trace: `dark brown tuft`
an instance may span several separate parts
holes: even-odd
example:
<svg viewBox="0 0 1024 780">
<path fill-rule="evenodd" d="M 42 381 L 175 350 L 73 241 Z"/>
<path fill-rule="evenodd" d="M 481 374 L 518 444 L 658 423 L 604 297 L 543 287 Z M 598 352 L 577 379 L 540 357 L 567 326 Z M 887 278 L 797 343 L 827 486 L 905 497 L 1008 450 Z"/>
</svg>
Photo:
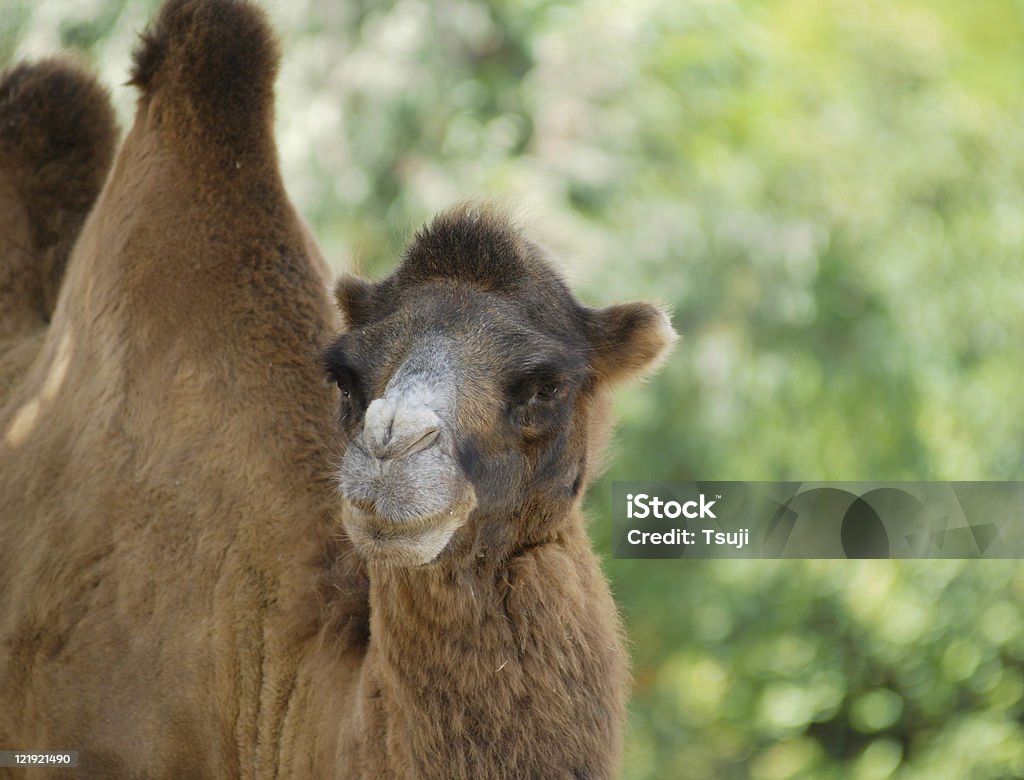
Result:
<svg viewBox="0 0 1024 780">
<path fill-rule="evenodd" d="M 11 181 L 28 214 L 33 245 L 42 267 L 24 270 L 40 277 L 43 314 L 50 316 L 67 258 L 85 218 L 102 187 L 113 158 L 118 132 L 108 93 L 92 76 L 66 60 L 49 59 L 34 63 L 21 63 L 0 76 L 0 170 Z"/>
<path fill-rule="evenodd" d="M 427 226 L 419 231 L 406 252 L 398 275 L 404 283 L 417 283 L 434 279 L 450 279 L 469 284 L 485 291 L 506 292 L 519 292 L 529 285 L 553 286 L 567 293 L 567 288 L 539 249 L 524 239 L 511 221 L 497 210 L 480 204 L 467 203 L 455 207 L 439 215 Z"/>
<path fill-rule="evenodd" d="M 129 82 L 142 90 L 144 97 L 159 91 L 173 98 L 180 98 L 193 111 L 175 111 L 175 118 L 182 120 L 194 111 L 198 121 L 208 130 L 211 125 L 225 129 L 233 125 L 238 133 L 252 132 L 252 122 L 269 118 L 272 111 L 273 85 L 279 58 L 278 44 L 261 9 L 245 0 L 171 0 L 164 5 L 158 18 L 143 35 L 133 57 L 134 65 Z"/>
</svg>

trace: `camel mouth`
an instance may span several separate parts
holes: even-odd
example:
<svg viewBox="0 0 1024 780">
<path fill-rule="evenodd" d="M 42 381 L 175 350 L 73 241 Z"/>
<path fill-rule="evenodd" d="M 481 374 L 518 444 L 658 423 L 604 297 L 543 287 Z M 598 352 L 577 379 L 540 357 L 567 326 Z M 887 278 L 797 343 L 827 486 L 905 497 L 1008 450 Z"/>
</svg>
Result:
<svg viewBox="0 0 1024 780">
<path fill-rule="evenodd" d="M 395 457 L 377 441 L 368 444 L 364 435 L 349 443 L 338 474 L 338 488 L 345 505 L 343 522 L 348 535 L 364 558 L 369 561 L 385 561 L 400 565 L 422 565 L 434 561 L 445 548 L 457 530 L 464 525 L 477 503 L 476 492 L 457 461 L 452 455 L 448 439 L 434 430 L 428 430 L 422 435 L 409 437 L 400 456 Z"/>
<path fill-rule="evenodd" d="M 443 511 L 407 520 L 396 521 L 358 505 L 365 502 L 345 501 L 344 524 L 347 533 L 357 550 L 367 561 L 375 563 L 387 563 L 399 566 L 421 566 L 433 563 L 448 545 L 455 532 L 465 524 L 475 504 L 475 495 L 471 494 L 458 503 Z"/>
</svg>

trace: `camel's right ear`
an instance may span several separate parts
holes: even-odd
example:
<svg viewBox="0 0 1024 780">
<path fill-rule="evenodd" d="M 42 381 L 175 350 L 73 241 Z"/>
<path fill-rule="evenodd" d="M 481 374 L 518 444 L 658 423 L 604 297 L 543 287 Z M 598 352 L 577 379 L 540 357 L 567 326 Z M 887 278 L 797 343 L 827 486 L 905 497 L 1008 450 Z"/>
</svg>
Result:
<svg viewBox="0 0 1024 780">
<path fill-rule="evenodd" d="M 347 326 L 351 328 L 357 327 L 366 321 L 373 297 L 373 284 L 355 276 L 347 274 L 342 276 L 337 280 L 334 292 L 336 301 L 341 312 L 345 318 Z"/>
<path fill-rule="evenodd" d="M 631 302 L 589 311 L 590 333 L 592 348 L 591 369 L 599 380 L 612 383 L 653 373 L 664 361 L 678 337 L 671 325 L 668 314 L 661 308 L 649 302 Z"/>
</svg>

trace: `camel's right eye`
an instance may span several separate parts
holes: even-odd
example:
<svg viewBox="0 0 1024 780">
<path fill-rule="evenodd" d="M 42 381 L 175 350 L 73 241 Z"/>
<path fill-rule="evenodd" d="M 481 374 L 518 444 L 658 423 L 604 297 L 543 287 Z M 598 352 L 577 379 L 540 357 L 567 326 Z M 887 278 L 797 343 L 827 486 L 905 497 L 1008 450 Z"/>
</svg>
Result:
<svg viewBox="0 0 1024 780">
<path fill-rule="evenodd" d="M 322 358 L 322 363 L 327 374 L 327 378 L 335 383 L 339 389 L 343 400 L 348 403 L 360 394 L 360 385 L 358 375 L 339 340 L 326 351 Z"/>
<path fill-rule="evenodd" d="M 335 374 L 335 381 L 341 393 L 342 399 L 347 402 L 353 399 L 357 395 L 358 382 L 353 372 L 347 368 Z"/>
<path fill-rule="evenodd" d="M 358 404 L 362 396 L 358 376 L 350 366 L 339 362 L 328 366 L 328 376 L 336 385 L 339 389 L 343 407 L 350 409 Z"/>
<path fill-rule="evenodd" d="M 340 415 L 343 425 L 348 426 L 358 424 L 364 410 L 364 398 L 357 375 L 349 367 L 337 367 L 332 372 L 332 377 L 340 392 Z"/>
</svg>

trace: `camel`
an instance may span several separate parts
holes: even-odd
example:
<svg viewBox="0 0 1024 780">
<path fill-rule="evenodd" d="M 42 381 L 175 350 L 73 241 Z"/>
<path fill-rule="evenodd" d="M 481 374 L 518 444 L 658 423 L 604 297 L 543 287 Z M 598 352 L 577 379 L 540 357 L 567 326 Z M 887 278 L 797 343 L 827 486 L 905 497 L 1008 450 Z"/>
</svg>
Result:
<svg viewBox="0 0 1024 780">
<path fill-rule="evenodd" d="M 378 283 L 343 275 L 331 300 L 328 268 L 286 194 L 277 163 L 272 120 L 277 43 L 260 9 L 241 0 L 168 0 L 138 46 L 131 80 L 140 92 L 133 124 L 114 158 L 117 130 L 104 92 L 86 72 L 57 60 L 16 67 L 0 83 L 0 297 L 0 748 L 79 752 L 79 767 L 66 773 L 84 777 L 603 778 L 615 776 L 620 758 L 628 673 L 623 631 L 605 578 L 589 543 L 579 504 L 596 471 L 609 427 L 609 389 L 658 366 L 675 337 L 664 311 L 646 301 L 593 308 L 578 303 L 541 249 L 498 210 L 469 202 L 448 210 L 416 234 L 393 274 Z"/>
</svg>

